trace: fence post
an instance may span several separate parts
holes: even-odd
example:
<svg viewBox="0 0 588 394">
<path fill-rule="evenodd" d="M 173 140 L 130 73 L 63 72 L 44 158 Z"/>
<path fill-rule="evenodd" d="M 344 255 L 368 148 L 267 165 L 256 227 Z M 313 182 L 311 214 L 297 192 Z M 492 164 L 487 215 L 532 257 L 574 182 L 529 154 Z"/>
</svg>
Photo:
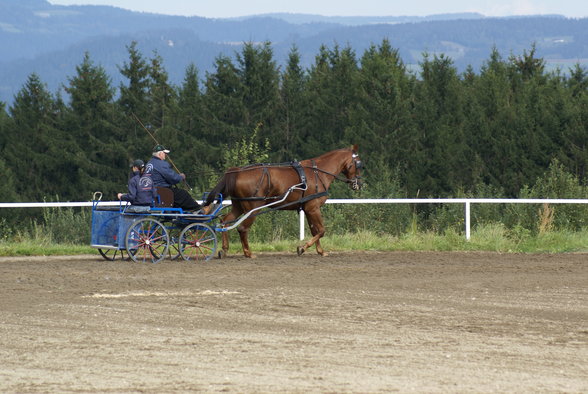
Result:
<svg viewBox="0 0 588 394">
<path fill-rule="evenodd" d="M 470 214 L 470 201 L 466 201 L 465 204 L 465 228 L 466 240 L 470 241 L 470 223 L 471 219 Z"/>
<path fill-rule="evenodd" d="M 305 236 L 304 233 L 304 227 L 305 215 L 303 210 L 300 210 L 299 213 L 299 240 L 303 241 Z"/>
</svg>

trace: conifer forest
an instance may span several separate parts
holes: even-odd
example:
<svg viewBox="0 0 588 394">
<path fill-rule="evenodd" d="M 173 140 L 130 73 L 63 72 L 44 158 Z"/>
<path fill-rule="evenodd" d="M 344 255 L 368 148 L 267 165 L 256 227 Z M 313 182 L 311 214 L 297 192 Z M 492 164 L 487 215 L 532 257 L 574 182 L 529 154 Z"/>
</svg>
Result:
<svg viewBox="0 0 588 394">
<path fill-rule="evenodd" d="M 480 69 L 459 73 L 449 56 L 427 54 L 417 69 L 408 69 L 387 39 L 360 54 L 348 46 L 321 47 L 311 67 L 303 69 L 296 46 L 291 49 L 285 67 L 278 67 L 270 42 L 243 44 L 232 57 L 218 55 L 212 72 L 201 75 L 195 66 L 186 67 L 184 80 L 178 87 L 169 82 L 164 59 L 156 53 L 142 55 L 133 41 L 127 46 L 128 60 L 117 66 L 125 82 L 113 87 L 110 77 L 88 52 L 58 92 L 51 92 L 37 74 L 31 74 L 11 104 L 0 103 L 0 168 L 4 178 L 0 188 L 0 201 L 89 201 L 94 191 L 102 191 L 106 199 L 115 199 L 116 193 L 125 190 L 131 160 L 139 158 L 148 160 L 156 140 L 170 149 L 174 165 L 185 174 L 196 197 L 212 188 L 227 166 L 257 162 L 285 162 L 315 157 L 327 151 L 357 144 L 366 167 L 364 198 L 409 197 L 517 197 L 537 183 L 551 167 L 583 185 L 588 175 L 588 72 L 578 64 L 567 69 L 549 73 L 533 47 L 504 59 L 493 49 Z M 352 196 L 343 187 L 335 198 Z"/>
</svg>

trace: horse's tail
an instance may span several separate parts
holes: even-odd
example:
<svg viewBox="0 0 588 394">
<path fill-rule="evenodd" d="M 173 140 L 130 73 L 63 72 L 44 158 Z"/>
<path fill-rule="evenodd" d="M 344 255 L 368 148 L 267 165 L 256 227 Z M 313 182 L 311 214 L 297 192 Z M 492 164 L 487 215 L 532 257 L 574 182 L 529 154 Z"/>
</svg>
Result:
<svg viewBox="0 0 588 394">
<path fill-rule="evenodd" d="M 205 205 L 209 205 L 215 201 L 220 193 L 222 193 L 224 199 L 231 196 L 235 182 L 235 172 L 231 172 L 230 170 L 225 173 L 221 179 L 213 189 L 208 195 L 205 202 Z"/>
</svg>

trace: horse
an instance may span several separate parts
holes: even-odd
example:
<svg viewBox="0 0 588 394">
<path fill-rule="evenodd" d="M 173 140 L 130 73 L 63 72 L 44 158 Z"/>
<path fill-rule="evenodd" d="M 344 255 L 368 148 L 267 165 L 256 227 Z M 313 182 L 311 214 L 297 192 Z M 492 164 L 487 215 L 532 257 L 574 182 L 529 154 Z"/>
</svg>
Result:
<svg viewBox="0 0 588 394">
<path fill-rule="evenodd" d="M 349 183 L 351 189 L 357 191 L 362 187 L 361 176 L 362 163 L 358 154 L 358 146 L 354 145 L 348 148 L 333 150 L 315 158 L 289 163 L 267 164 L 254 164 L 242 167 L 234 167 L 227 169 L 222 178 L 208 195 L 205 204 L 210 206 L 221 192 L 224 198 L 231 197 L 232 205 L 231 211 L 221 218 L 221 225 L 225 227 L 233 222 L 237 227 L 244 255 L 249 258 L 254 257 L 248 244 L 248 232 L 260 209 L 304 210 L 313 238 L 296 249 L 299 256 L 314 244 L 319 255 L 327 256 L 319 242 L 326 232 L 320 210 L 328 198 L 328 188 L 335 179 Z M 218 252 L 220 258 L 227 255 L 229 246 L 228 234 L 225 230 L 222 234 L 222 250 Z"/>
</svg>

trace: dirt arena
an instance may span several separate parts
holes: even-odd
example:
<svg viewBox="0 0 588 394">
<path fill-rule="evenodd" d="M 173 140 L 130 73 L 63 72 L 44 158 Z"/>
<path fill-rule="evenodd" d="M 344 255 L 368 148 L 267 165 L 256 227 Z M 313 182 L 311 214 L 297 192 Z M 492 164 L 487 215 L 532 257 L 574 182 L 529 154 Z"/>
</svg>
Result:
<svg viewBox="0 0 588 394">
<path fill-rule="evenodd" d="M 262 254 L 253 260 L 235 256 L 200 264 L 169 260 L 156 264 L 103 261 L 100 256 L 0 258 L 0 392 L 268 392 L 543 392 L 588 393 L 588 254 L 532 255 L 484 253 L 368 252 L 364 253 L 336 253 L 322 259 L 312 252 L 297 258 L 294 254 Z"/>
</svg>

